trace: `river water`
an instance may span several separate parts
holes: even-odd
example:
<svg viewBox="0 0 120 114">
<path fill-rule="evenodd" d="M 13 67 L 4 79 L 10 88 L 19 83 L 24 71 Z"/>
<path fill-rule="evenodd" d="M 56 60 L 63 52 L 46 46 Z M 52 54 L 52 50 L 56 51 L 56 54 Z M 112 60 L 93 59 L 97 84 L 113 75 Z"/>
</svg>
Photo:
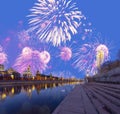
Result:
<svg viewBox="0 0 120 114">
<path fill-rule="evenodd" d="M 53 83 L 51 84 L 40 84 L 28 85 L 24 85 L 8 86 L 0 87 L 0 114 L 51 114 L 60 103 L 71 90 L 75 87 L 76 83 L 63 84 L 57 83 L 58 84 Z"/>
</svg>

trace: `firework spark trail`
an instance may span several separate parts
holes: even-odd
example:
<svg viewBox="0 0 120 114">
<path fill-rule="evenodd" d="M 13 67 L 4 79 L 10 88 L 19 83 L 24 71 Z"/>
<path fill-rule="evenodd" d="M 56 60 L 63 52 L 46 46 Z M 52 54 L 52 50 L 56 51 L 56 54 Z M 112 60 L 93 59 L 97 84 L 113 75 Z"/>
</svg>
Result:
<svg viewBox="0 0 120 114">
<path fill-rule="evenodd" d="M 63 42 L 65 43 L 68 39 L 69 42 L 71 39 L 71 34 L 76 34 L 77 32 L 77 28 L 79 27 L 81 20 L 84 16 L 82 15 L 81 11 L 78 10 L 75 3 L 72 3 L 72 1 L 62 0 L 38 0 L 38 2 L 34 4 L 36 5 L 30 10 L 31 12 L 31 14 L 27 16 L 32 18 L 29 19 L 29 23 L 30 27 L 28 30 L 29 32 L 33 32 L 34 31 L 39 39 L 42 41 L 48 42 L 52 42 L 54 46 L 58 46 L 59 45 Z"/>
<path fill-rule="evenodd" d="M 102 44 L 98 44 L 94 43 L 95 44 L 83 44 L 81 48 L 80 47 L 74 55 L 74 58 L 75 60 L 73 64 L 76 66 L 74 67 L 79 69 L 79 71 L 89 71 L 92 75 L 97 72 L 98 67 L 97 63 L 99 63 L 101 65 L 103 62 L 108 61 L 109 57 L 109 51 L 106 45 Z M 99 54 L 98 51 L 101 51 L 101 49 L 104 54 L 103 56 L 105 57 L 102 58 L 98 58 L 101 57 L 97 55 Z"/>
<path fill-rule="evenodd" d="M 50 60 L 50 55 L 49 55 L 49 59 L 45 56 L 46 57 L 45 59 L 43 56 L 41 60 L 41 54 L 44 52 L 40 52 L 36 50 L 32 50 L 32 49 L 28 47 L 24 47 L 26 48 L 23 48 L 22 52 L 16 60 L 15 64 L 13 66 L 15 69 L 21 73 L 22 73 L 29 67 L 27 66 L 31 66 L 31 70 L 34 75 L 38 69 L 41 73 L 42 72 L 45 70 L 46 70 L 47 66 L 47 64 Z M 46 51 L 47 54 L 50 54 L 48 52 Z"/>
<path fill-rule="evenodd" d="M 7 62 L 7 56 L 4 52 L 0 52 L 0 64 L 3 64 Z"/>
<path fill-rule="evenodd" d="M 3 47 L 0 45 L 0 64 L 4 64 L 8 61 L 7 58 L 7 54 L 3 51 Z"/>
</svg>

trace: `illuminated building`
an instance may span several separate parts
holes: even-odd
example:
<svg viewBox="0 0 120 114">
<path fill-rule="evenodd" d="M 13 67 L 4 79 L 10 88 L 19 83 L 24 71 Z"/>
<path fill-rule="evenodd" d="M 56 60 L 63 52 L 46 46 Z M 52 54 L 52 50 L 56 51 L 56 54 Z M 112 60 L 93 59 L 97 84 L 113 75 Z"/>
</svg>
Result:
<svg viewBox="0 0 120 114">
<path fill-rule="evenodd" d="M 14 74 L 12 73 L 16 71 L 12 68 L 10 68 L 7 70 L 8 74 Z"/>
<path fill-rule="evenodd" d="M 30 68 L 30 64 L 27 69 L 28 70 L 26 70 L 23 72 L 23 76 L 28 78 L 32 78 L 32 73 Z"/>
<path fill-rule="evenodd" d="M 37 71 L 36 74 L 36 79 L 39 80 L 46 80 L 46 76 L 39 73 L 41 72 Z"/>
<path fill-rule="evenodd" d="M 7 73 L 4 68 L 4 65 L 0 64 L 0 76 L 3 76 L 6 74 L 7 74 Z M 1 77 L 0 78 L 1 80 Z"/>
<path fill-rule="evenodd" d="M 37 80 L 41 80 L 41 76 L 39 71 L 37 71 L 36 74 L 36 78 Z"/>
</svg>

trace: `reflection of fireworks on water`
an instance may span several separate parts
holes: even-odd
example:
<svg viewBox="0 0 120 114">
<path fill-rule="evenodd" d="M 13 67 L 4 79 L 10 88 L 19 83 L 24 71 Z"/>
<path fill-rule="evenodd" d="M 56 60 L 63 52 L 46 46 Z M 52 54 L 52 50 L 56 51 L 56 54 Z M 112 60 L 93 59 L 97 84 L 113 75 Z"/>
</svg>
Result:
<svg viewBox="0 0 120 114">
<path fill-rule="evenodd" d="M 75 52 L 74 57 L 75 60 L 73 64 L 75 67 L 79 69 L 79 71 L 88 71 L 91 73 L 89 74 L 93 74 L 96 73 L 98 66 L 97 64 L 99 63 L 100 65 L 104 62 L 109 60 L 109 51 L 106 45 L 104 44 L 96 43 L 92 44 L 94 43 L 90 44 L 84 44 L 80 47 L 82 48 L 77 49 L 77 52 Z M 101 51 L 105 54 L 99 55 L 98 54 L 101 54 L 99 53 L 98 53 L 98 49 L 100 49 L 99 52 L 100 52 L 101 48 L 103 50 Z"/>
<path fill-rule="evenodd" d="M 24 47 L 26 48 L 23 48 L 22 52 L 16 60 L 15 65 L 14 63 L 14 68 L 21 73 L 22 73 L 27 69 L 29 65 L 31 66 L 31 70 L 34 75 L 38 69 L 40 72 L 44 72 L 42 71 L 46 70 L 47 66 L 47 64 L 50 60 L 50 56 L 49 52 L 45 51 L 47 52 L 40 52 L 36 50 L 32 50 L 32 49 L 28 47 Z M 42 54 L 45 53 L 44 55 Z"/>
<path fill-rule="evenodd" d="M 61 50 L 60 54 L 60 58 L 65 61 L 69 61 L 70 60 L 72 56 L 72 52 L 71 48 L 64 46 L 66 47 L 62 47 Z"/>
<path fill-rule="evenodd" d="M 79 27 L 81 20 L 84 16 L 82 14 L 78 9 L 75 4 L 76 3 L 72 3 L 72 1 L 62 0 L 53 0 L 52 2 L 49 0 L 38 0 L 38 4 L 37 2 L 34 7 L 31 10 L 31 15 L 27 16 L 32 18 L 29 19 L 30 30 L 29 28 L 30 33 L 31 31 L 36 33 L 37 36 L 41 41 L 52 42 L 54 46 L 58 46 L 59 45 L 63 42 L 65 43 L 68 39 L 70 42 L 71 38 L 71 33 L 74 34 L 78 33 L 77 32 L 77 28 Z"/>
<path fill-rule="evenodd" d="M 3 50 L 2 46 L 0 44 L 0 64 L 3 64 L 7 62 L 7 55 Z"/>
</svg>

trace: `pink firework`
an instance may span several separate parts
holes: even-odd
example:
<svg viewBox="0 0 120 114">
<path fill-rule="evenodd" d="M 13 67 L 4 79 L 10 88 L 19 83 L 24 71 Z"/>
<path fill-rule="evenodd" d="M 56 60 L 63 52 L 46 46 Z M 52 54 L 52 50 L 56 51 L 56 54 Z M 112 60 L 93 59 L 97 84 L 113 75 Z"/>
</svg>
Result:
<svg viewBox="0 0 120 114">
<path fill-rule="evenodd" d="M 0 44 L 0 64 L 3 64 L 7 62 L 7 55 L 3 50 L 3 48 Z"/>
<path fill-rule="evenodd" d="M 69 61 L 71 59 L 72 55 L 72 50 L 68 47 L 62 47 L 61 50 L 60 55 L 61 59 L 65 61 Z"/>
<path fill-rule="evenodd" d="M 41 57 L 41 55 L 42 55 L 39 51 L 35 50 L 30 49 L 32 48 L 26 47 L 22 50 L 22 52 L 16 60 L 16 61 L 13 67 L 18 71 L 21 73 L 23 73 L 28 67 L 29 65 L 31 68 L 31 70 L 34 75 L 35 75 L 35 74 L 38 69 L 40 72 L 44 72 L 42 71 L 46 70 L 47 66 L 48 61 L 49 62 L 48 58 L 45 58 L 46 56 Z"/>
<path fill-rule="evenodd" d="M 97 71 L 98 67 L 99 66 L 105 62 L 109 60 L 109 50 L 108 45 L 105 44 L 100 42 L 101 41 L 97 42 L 96 41 L 88 44 L 84 44 L 80 47 L 78 49 L 78 46 L 75 53 L 74 51 L 74 55 L 73 57 L 74 61 L 73 66 L 74 64 L 76 68 L 80 70 L 78 71 L 89 71 L 90 75 L 94 75 Z"/>
<path fill-rule="evenodd" d="M 22 40 L 20 41 L 27 41 L 31 38 L 30 37 L 27 31 L 25 30 L 22 31 L 18 33 L 18 38 Z"/>
<path fill-rule="evenodd" d="M 2 45 L 2 46 L 4 50 L 7 49 L 8 45 L 10 44 L 11 38 L 9 37 L 7 37 L 3 40 Z"/>
<path fill-rule="evenodd" d="M 7 56 L 4 52 L 0 52 L 0 64 L 5 64 L 3 63 L 7 62 Z"/>
<path fill-rule="evenodd" d="M 22 56 L 28 58 L 32 56 L 32 52 L 33 52 L 31 48 L 27 47 L 23 48 L 22 52 Z"/>
<path fill-rule="evenodd" d="M 45 51 L 43 51 L 40 53 L 40 57 L 43 62 L 43 63 L 47 64 L 50 60 L 51 57 L 50 56 L 49 52 Z"/>
<path fill-rule="evenodd" d="M 26 46 L 28 43 L 30 39 L 30 36 L 26 30 L 21 30 L 23 31 L 18 32 L 17 36 L 18 36 L 19 41 L 22 46 Z"/>
</svg>

